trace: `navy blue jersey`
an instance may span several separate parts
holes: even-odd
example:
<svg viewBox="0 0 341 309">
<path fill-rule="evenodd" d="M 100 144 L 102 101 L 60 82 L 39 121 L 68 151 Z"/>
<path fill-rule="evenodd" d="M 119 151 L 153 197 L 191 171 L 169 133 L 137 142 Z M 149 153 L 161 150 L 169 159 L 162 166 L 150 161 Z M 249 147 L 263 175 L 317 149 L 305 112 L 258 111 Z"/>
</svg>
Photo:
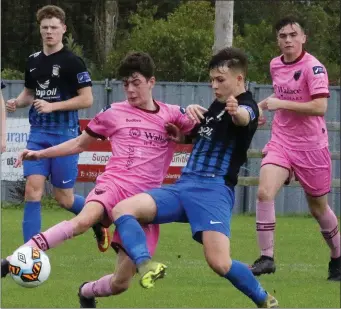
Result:
<svg viewBox="0 0 341 309">
<path fill-rule="evenodd" d="M 41 99 L 51 103 L 56 102 L 65 101 L 78 95 L 77 91 L 82 88 L 92 86 L 91 79 L 83 60 L 68 50 L 64 47 L 59 51 L 50 55 L 46 56 L 42 51 L 32 54 L 28 59 L 25 72 L 25 87 L 34 91 L 35 99 Z M 58 134 L 67 134 L 67 132 L 78 132 L 79 122 L 77 110 L 71 111 L 57 111 L 47 114 L 39 114 L 32 104 L 29 113 L 29 120 L 31 127 L 43 132 L 52 132 Z"/>
<path fill-rule="evenodd" d="M 220 176 L 224 177 L 226 185 L 235 186 L 237 183 L 240 167 L 244 164 L 247 158 L 247 152 L 258 125 L 259 110 L 257 104 L 254 100 L 250 92 L 245 92 L 236 97 L 239 105 L 245 107 L 248 111 L 250 115 L 250 122 L 247 127 L 238 126 L 233 123 L 232 118 L 225 110 L 225 104 L 214 100 L 206 113 L 204 114 L 205 118 L 200 125 L 195 128 L 193 134 L 196 139 L 193 149 L 186 166 L 183 170 L 183 174 L 193 174 L 210 177 Z"/>
<path fill-rule="evenodd" d="M 6 87 L 4 83 L 3 82 L 2 80 L 1 83 L 1 89 L 2 89 Z"/>
</svg>

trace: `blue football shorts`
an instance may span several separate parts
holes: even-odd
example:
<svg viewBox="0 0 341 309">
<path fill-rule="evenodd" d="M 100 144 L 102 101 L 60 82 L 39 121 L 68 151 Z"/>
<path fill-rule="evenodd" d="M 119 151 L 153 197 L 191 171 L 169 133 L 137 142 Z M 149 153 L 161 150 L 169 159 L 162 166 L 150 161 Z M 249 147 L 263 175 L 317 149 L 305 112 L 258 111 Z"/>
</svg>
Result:
<svg viewBox="0 0 341 309">
<path fill-rule="evenodd" d="M 50 179 L 52 185 L 57 188 L 66 189 L 73 188 L 77 178 L 78 172 L 78 164 L 79 154 L 75 155 L 71 155 L 63 157 L 41 159 L 36 161 L 23 161 L 24 178 L 33 175 L 41 175 Z M 30 150 L 41 150 L 63 143 L 75 137 L 39 132 L 30 132 L 30 133 L 26 148 Z"/>
<path fill-rule="evenodd" d="M 145 192 L 153 198 L 157 206 L 157 214 L 153 222 L 159 224 L 175 222 L 189 222 L 192 231 L 192 235 L 195 240 L 202 243 L 202 231 L 215 231 L 220 232 L 229 237 L 230 237 L 230 224 L 235 198 L 233 188 L 226 186 L 223 177 L 205 177 L 193 175 L 182 175 L 178 181 L 174 184 L 151 190 Z"/>
</svg>

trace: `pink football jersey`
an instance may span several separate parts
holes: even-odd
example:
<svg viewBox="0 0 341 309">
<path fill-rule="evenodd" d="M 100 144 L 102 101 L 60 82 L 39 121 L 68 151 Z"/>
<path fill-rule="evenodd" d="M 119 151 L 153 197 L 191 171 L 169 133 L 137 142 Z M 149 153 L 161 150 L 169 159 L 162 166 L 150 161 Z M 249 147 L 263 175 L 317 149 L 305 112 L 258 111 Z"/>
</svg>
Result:
<svg viewBox="0 0 341 309">
<path fill-rule="evenodd" d="M 97 184 L 104 183 L 113 182 L 131 194 L 134 194 L 160 186 L 165 176 L 172 159 L 175 147 L 175 143 L 168 139 L 168 135 L 165 129 L 165 124 L 172 123 L 179 127 L 183 133 L 188 133 L 195 125 L 187 116 L 184 109 L 176 105 L 171 105 L 160 102 L 155 102 L 157 108 L 155 112 L 148 111 L 131 106 L 127 101 L 115 103 L 97 115 L 90 122 L 85 130 L 90 135 L 104 140 L 108 138 L 111 144 L 112 151 L 112 155 L 107 164 L 104 173 L 99 176 L 96 180 Z"/>
<path fill-rule="evenodd" d="M 274 92 L 278 99 L 287 100 L 304 103 L 317 98 L 329 97 L 329 88 L 328 77 L 326 69 L 315 57 L 304 51 L 298 59 L 290 63 L 285 63 L 282 56 L 274 58 L 270 64 L 270 72 L 272 77 Z M 276 142 L 288 148 L 298 150 L 311 150 L 320 149 L 328 146 L 328 135 L 325 120 L 323 116 L 310 116 L 301 114 L 291 111 L 282 109 L 275 111 L 274 120 L 273 119 L 271 141 Z"/>
</svg>

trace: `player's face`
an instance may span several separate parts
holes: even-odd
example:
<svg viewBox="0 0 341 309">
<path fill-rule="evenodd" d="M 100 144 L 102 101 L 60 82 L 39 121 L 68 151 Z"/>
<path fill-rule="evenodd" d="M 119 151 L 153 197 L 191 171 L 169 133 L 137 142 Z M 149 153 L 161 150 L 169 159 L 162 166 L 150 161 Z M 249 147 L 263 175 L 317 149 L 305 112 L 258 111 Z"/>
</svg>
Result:
<svg viewBox="0 0 341 309">
<path fill-rule="evenodd" d="M 239 87 L 243 85 L 244 81 L 242 75 L 237 73 L 230 69 L 226 66 L 222 66 L 211 70 L 210 75 L 211 85 L 217 100 L 223 103 L 225 103 L 229 96 L 234 95 L 239 89 Z"/>
<path fill-rule="evenodd" d="M 142 74 L 138 73 L 133 73 L 129 78 L 123 79 L 124 92 L 125 92 L 128 102 L 133 106 L 142 108 L 149 103 L 152 98 L 152 89 L 155 84 L 155 78 L 151 77 L 150 79 L 146 79 Z"/>
<path fill-rule="evenodd" d="M 60 19 L 54 17 L 52 18 L 47 18 L 42 20 L 40 24 L 40 31 L 44 45 L 51 47 L 56 45 L 62 42 L 63 36 L 63 35 L 66 31 L 66 26 L 62 23 Z"/>
<path fill-rule="evenodd" d="M 301 54 L 303 47 L 303 45 L 306 41 L 306 36 L 301 28 L 298 24 L 289 25 L 291 24 L 284 26 L 283 28 L 278 31 L 277 36 L 278 45 L 281 51 L 284 55 L 293 56 L 297 56 L 297 57 Z"/>
</svg>

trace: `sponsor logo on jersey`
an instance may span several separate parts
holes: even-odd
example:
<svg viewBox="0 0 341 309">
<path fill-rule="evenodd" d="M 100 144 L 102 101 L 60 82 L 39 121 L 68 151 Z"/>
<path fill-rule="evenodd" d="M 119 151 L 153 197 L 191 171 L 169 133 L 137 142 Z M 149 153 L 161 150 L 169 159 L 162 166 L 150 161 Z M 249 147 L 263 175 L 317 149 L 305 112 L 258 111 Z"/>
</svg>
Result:
<svg viewBox="0 0 341 309">
<path fill-rule="evenodd" d="M 312 68 L 313 70 L 314 75 L 321 74 L 325 74 L 325 71 L 323 67 L 321 66 L 315 66 Z"/>
<path fill-rule="evenodd" d="M 79 84 L 84 83 L 91 82 L 90 74 L 87 72 L 80 72 L 82 73 L 78 73 L 77 76 L 78 82 Z"/>
<path fill-rule="evenodd" d="M 139 119 L 126 119 L 126 122 L 141 122 L 141 120 Z"/>
<path fill-rule="evenodd" d="M 256 116 L 253 110 L 250 106 L 242 105 L 240 105 L 240 107 L 245 108 L 248 112 L 250 116 L 250 119 L 253 120 L 257 117 Z"/>
<path fill-rule="evenodd" d="M 57 88 L 55 88 L 49 89 L 50 84 L 50 80 L 46 80 L 44 83 L 40 83 L 37 81 L 39 88 L 36 89 L 36 97 L 42 99 L 42 98 L 46 99 L 50 98 L 49 99 L 57 97 Z"/>
</svg>

